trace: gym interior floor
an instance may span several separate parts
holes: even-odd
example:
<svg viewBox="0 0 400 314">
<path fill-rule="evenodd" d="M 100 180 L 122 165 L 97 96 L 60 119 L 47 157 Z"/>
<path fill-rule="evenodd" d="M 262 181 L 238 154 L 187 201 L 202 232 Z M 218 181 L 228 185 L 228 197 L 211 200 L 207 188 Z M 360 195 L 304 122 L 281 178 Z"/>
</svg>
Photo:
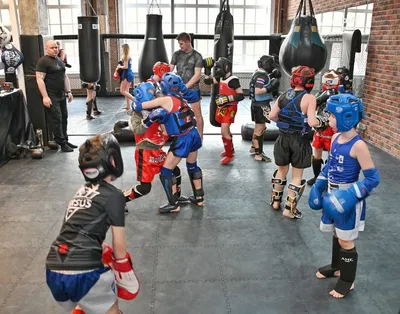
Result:
<svg viewBox="0 0 400 314">
<path fill-rule="evenodd" d="M 400 307 L 399 289 L 400 231 L 399 212 L 396 205 L 400 161 L 373 147 L 370 151 L 381 176 L 381 184 L 367 201 L 368 205 L 366 229 L 356 242 L 359 254 L 359 261 L 354 291 L 344 300 L 335 300 L 328 293 L 335 285 L 336 279 L 319 280 L 314 276 L 317 268 L 330 262 L 332 235 L 319 232 L 320 213 L 308 209 L 308 187 L 298 205 L 305 215 L 301 220 L 289 220 L 269 207 L 270 179 L 275 168 L 275 164 L 255 162 L 248 152 L 251 143 L 242 141 L 240 135 L 235 136 L 236 160 L 226 167 L 219 164 L 222 147 L 220 136 L 205 135 L 203 148 L 199 151 L 199 164 L 203 171 L 206 202 L 204 208 L 184 206 L 178 214 L 159 215 L 156 208 L 165 202 L 165 195 L 158 180 L 154 182 L 151 194 L 128 204 L 129 212 L 126 221 L 128 249 L 131 253 L 136 271 L 141 282 L 141 293 L 133 302 L 120 301 L 120 306 L 125 314 L 157 313 L 161 314 L 284 313 L 397 313 Z M 52 298 L 45 281 L 45 259 L 49 246 L 58 233 L 67 204 L 83 181 L 77 165 L 78 151 L 64 153 L 48 150 L 42 160 L 24 159 L 11 161 L 0 169 L 1 192 L 0 197 L 0 255 L 0 313 L 58 314 L 63 312 Z M 109 131 L 116 120 L 126 118 L 126 114 L 120 109 L 123 105 L 122 97 L 98 99 L 99 108 L 106 111 L 101 117 L 93 121 L 85 121 L 84 98 L 76 98 L 70 106 L 70 124 L 71 142 L 81 144 L 86 137 L 76 135 Z M 115 181 L 115 185 L 123 189 L 135 184 L 134 146 L 129 142 L 121 145 L 126 167 L 124 176 Z M 249 107 L 247 103 L 240 105 L 244 115 L 237 120 L 233 130 L 239 134 L 241 124 L 249 121 Z M 191 189 L 183 161 L 183 194 L 191 194 Z M 207 134 L 211 132 L 207 115 L 209 98 L 205 98 L 203 103 Z M 265 152 L 272 157 L 273 142 L 265 142 Z M 311 169 L 307 169 L 305 177 L 311 177 Z"/>
</svg>

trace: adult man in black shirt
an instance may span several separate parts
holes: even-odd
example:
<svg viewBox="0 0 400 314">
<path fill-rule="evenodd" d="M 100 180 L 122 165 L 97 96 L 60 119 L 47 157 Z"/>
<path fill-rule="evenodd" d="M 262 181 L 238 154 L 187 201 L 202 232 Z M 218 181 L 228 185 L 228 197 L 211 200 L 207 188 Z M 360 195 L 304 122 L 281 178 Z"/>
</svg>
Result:
<svg viewBox="0 0 400 314">
<path fill-rule="evenodd" d="M 71 92 L 69 79 L 65 72 L 65 64 L 58 56 L 58 46 L 54 40 L 48 40 L 45 45 L 46 55 L 39 59 L 36 69 L 36 79 L 38 87 L 43 99 L 43 104 L 45 108 L 48 119 L 49 129 L 54 135 L 54 140 L 60 145 L 63 152 L 71 152 L 78 146 L 68 143 L 67 126 L 68 113 L 65 94 L 68 98 L 68 102 L 71 102 L 73 98 Z"/>
</svg>

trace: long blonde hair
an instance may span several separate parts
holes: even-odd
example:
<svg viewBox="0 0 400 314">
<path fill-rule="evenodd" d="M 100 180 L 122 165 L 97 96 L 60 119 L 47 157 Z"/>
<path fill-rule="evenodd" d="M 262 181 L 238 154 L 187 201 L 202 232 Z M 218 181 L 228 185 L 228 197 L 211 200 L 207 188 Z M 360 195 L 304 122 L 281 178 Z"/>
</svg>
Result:
<svg viewBox="0 0 400 314">
<path fill-rule="evenodd" d="M 130 49 L 129 44 L 126 43 L 122 45 L 123 53 L 122 58 L 124 61 L 128 61 L 130 56 Z"/>
</svg>

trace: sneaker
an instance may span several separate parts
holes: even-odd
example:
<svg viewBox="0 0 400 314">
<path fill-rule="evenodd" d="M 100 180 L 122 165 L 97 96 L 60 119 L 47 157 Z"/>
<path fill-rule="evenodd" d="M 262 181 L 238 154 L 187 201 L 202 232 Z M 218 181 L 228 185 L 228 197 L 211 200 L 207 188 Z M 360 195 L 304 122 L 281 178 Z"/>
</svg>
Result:
<svg viewBox="0 0 400 314">
<path fill-rule="evenodd" d="M 175 213 L 180 211 L 180 207 L 179 204 L 171 205 L 169 203 L 159 207 L 159 213 Z"/>
<path fill-rule="evenodd" d="M 67 141 L 67 143 L 66 144 L 70 147 L 74 149 L 78 148 L 79 147 Z"/>
<path fill-rule="evenodd" d="M 73 152 L 74 150 L 66 144 L 65 144 L 61 146 L 61 151 L 64 152 Z"/>
</svg>

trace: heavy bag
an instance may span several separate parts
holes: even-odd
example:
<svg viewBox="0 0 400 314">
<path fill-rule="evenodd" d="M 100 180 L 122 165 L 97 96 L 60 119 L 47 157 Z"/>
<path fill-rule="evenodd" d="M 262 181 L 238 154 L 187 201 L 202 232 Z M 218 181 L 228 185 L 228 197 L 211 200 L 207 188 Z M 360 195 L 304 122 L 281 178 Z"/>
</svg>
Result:
<svg viewBox="0 0 400 314">
<path fill-rule="evenodd" d="M 83 82 L 90 83 L 95 83 L 100 80 L 101 70 L 100 45 L 100 39 L 99 20 L 97 16 L 79 16 L 78 19 L 78 37 L 79 51 L 80 73 L 80 78 Z"/>
<path fill-rule="evenodd" d="M 279 62 L 283 70 L 290 76 L 292 67 L 301 65 L 310 67 L 314 69 L 316 74 L 317 73 L 322 70 L 327 60 L 327 50 L 323 40 L 319 34 L 311 0 L 308 0 L 310 15 L 306 15 L 306 0 L 301 0 L 296 15 L 289 32 L 281 46 L 279 54 Z"/>
<path fill-rule="evenodd" d="M 233 63 L 234 32 L 234 22 L 233 17 L 230 11 L 229 0 L 223 0 L 221 3 L 219 15 L 218 13 L 215 24 L 214 47 L 214 60 L 217 61 L 221 57 L 225 57 Z M 219 127 L 220 125 L 215 119 L 217 104 L 216 106 L 215 99 L 219 92 L 219 84 L 212 84 L 209 118 L 210 116 L 210 123 L 214 126 Z M 214 68 L 213 76 L 215 77 L 215 70 Z"/>
<path fill-rule="evenodd" d="M 145 39 L 144 45 L 140 56 L 138 65 L 139 71 L 139 76 L 142 81 L 147 81 L 153 74 L 153 67 L 155 63 L 159 61 L 164 62 L 169 64 L 169 62 L 164 42 L 162 28 L 162 15 L 148 14 L 147 17 L 147 21 Z"/>
</svg>

